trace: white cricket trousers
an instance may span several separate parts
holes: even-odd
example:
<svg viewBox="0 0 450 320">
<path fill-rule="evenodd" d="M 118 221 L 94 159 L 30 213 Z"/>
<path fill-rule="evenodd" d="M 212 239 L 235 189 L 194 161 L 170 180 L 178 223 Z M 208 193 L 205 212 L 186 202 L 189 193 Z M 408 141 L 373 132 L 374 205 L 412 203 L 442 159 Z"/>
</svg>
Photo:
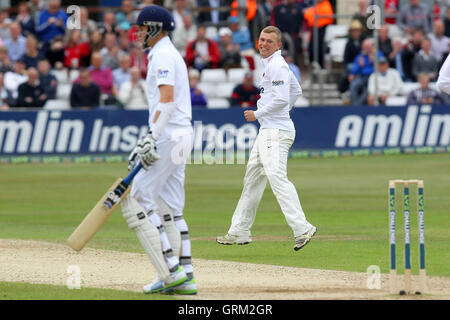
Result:
<svg viewBox="0 0 450 320">
<path fill-rule="evenodd" d="M 244 236 L 250 236 L 250 230 L 254 222 L 258 206 L 268 181 L 288 224 L 292 229 L 295 237 L 299 236 L 306 232 L 311 228 L 311 224 L 307 221 L 294 185 L 288 180 L 287 173 L 287 163 L 289 150 L 293 143 L 295 136 L 295 131 L 288 131 L 277 129 L 260 129 L 250 154 L 244 179 L 244 185 L 242 193 L 232 218 L 232 223 L 228 233 L 233 235 Z"/>
<path fill-rule="evenodd" d="M 186 162 L 191 152 L 193 144 L 193 139 L 192 128 L 186 128 L 187 133 L 171 138 L 161 137 L 156 144 L 157 151 L 161 158 L 153 164 L 147 171 L 143 169 L 139 171 L 134 180 L 131 190 L 131 196 L 137 200 L 142 205 L 146 211 L 155 210 L 157 206 L 155 201 L 159 195 L 175 213 L 175 215 L 181 215 L 183 211 L 185 202 L 185 192 L 184 187 Z"/>
</svg>

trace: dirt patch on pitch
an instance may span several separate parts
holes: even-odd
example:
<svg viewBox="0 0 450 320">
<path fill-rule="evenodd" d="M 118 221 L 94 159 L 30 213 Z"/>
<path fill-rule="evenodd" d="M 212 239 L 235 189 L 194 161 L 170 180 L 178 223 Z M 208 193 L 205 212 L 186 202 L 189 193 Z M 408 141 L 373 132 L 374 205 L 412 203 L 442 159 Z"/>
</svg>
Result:
<svg viewBox="0 0 450 320">
<path fill-rule="evenodd" d="M 225 300 L 240 299 L 265 299 L 269 300 L 284 299 L 397 299 L 400 297 L 389 295 L 387 275 L 381 275 L 381 290 L 368 290 L 367 285 L 367 275 L 363 273 L 323 270 L 211 260 L 195 259 L 194 264 L 199 293 L 194 299 L 221 299 Z M 79 254 L 66 246 L 47 242 L 0 239 L 0 281 L 7 281 L 62 285 L 67 284 L 69 266 L 76 265 L 81 269 L 81 286 L 88 287 L 140 291 L 143 285 L 151 282 L 156 274 L 145 254 L 92 249 L 85 249 Z M 450 277 L 428 277 L 429 293 L 421 296 L 407 296 L 413 299 L 450 299 Z"/>
</svg>

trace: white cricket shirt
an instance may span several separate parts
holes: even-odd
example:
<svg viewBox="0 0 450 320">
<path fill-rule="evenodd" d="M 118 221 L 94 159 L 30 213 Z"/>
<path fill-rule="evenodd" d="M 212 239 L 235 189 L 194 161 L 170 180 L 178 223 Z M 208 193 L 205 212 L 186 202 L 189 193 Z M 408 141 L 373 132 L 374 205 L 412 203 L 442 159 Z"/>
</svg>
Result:
<svg viewBox="0 0 450 320">
<path fill-rule="evenodd" d="M 179 130 L 185 127 L 191 128 L 192 108 L 191 104 L 190 91 L 187 69 L 185 62 L 179 52 L 174 46 L 168 36 L 166 36 L 158 41 L 150 51 L 148 55 L 148 67 L 146 81 L 147 91 L 147 97 L 149 109 L 149 126 L 153 121 L 157 106 L 160 100 L 159 85 L 170 85 L 174 87 L 174 101 L 177 106 L 164 130 L 163 135 L 169 135 L 175 130 Z"/>
<path fill-rule="evenodd" d="M 446 59 L 439 73 L 439 77 L 437 81 L 437 85 L 440 90 L 450 95 L 450 54 L 449 54 Z"/>
<path fill-rule="evenodd" d="M 257 102 L 257 110 L 254 114 L 260 124 L 261 129 L 267 128 L 284 130 L 289 131 L 296 131 L 289 113 L 298 97 L 302 94 L 302 90 L 297 80 L 282 56 L 279 50 L 266 59 L 262 59 L 263 74 L 259 84 L 260 90 L 260 98 Z"/>
</svg>

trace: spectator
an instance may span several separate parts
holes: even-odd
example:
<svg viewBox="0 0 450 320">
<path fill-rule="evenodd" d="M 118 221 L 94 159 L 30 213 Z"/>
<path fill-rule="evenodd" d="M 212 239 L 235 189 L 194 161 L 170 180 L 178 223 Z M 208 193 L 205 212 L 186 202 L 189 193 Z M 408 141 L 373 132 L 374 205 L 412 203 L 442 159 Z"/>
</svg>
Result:
<svg viewBox="0 0 450 320">
<path fill-rule="evenodd" d="M 378 43 L 379 49 L 384 56 L 387 57 L 391 54 L 393 50 L 391 38 L 390 40 L 389 35 L 389 26 L 385 24 L 386 25 L 381 25 L 378 33 L 379 37 Z"/>
<path fill-rule="evenodd" d="M 31 0 L 28 2 L 29 10 L 30 8 L 30 13 L 32 17 L 32 19 L 36 22 L 38 21 L 40 12 L 44 10 L 47 3 L 47 1 L 35 0 Z"/>
<path fill-rule="evenodd" d="M 393 68 L 398 71 L 403 81 L 406 79 L 404 71 L 403 66 L 402 54 L 404 49 L 403 43 L 403 39 L 397 37 L 392 40 L 392 47 L 393 49 L 389 56 L 387 57 L 389 62 L 390 67 Z"/>
<path fill-rule="evenodd" d="M 113 11 L 106 11 L 103 16 L 103 20 L 100 24 L 100 25 L 99 29 L 102 35 L 105 35 L 107 33 L 115 33 L 116 31 L 116 19 L 115 15 Z"/>
<path fill-rule="evenodd" d="M 384 3 L 384 12 L 386 17 L 385 19 L 385 23 L 390 24 L 396 24 L 396 18 L 398 14 L 398 10 L 399 6 L 398 0 L 385 0 Z"/>
<path fill-rule="evenodd" d="M 33 18 L 30 13 L 30 9 L 28 6 L 27 2 L 21 2 L 18 6 L 18 14 L 15 19 L 15 22 L 19 23 L 21 27 L 23 36 L 25 36 L 25 37 L 29 34 L 35 35 L 35 22 Z"/>
<path fill-rule="evenodd" d="M 308 46 L 309 58 L 310 62 L 317 62 L 319 67 L 324 68 L 325 44 L 324 40 L 327 26 L 335 21 L 331 16 L 334 14 L 331 4 L 328 0 L 316 0 L 316 6 L 311 6 L 303 11 L 305 20 L 309 28 L 313 29 L 316 24 L 318 29 L 317 36 L 317 46 L 318 50 L 315 52 L 316 45 L 315 41 L 314 32 L 311 32 Z M 317 15 L 324 16 L 316 19 L 315 18 Z"/>
<path fill-rule="evenodd" d="M 9 71 L 4 74 L 4 85 L 7 91 L 8 95 L 8 104 L 11 106 L 15 106 L 17 101 L 18 95 L 18 88 L 22 83 L 26 82 L 28 78 L 26 74 L 25 65 L 24 61 L 20 60 L 14 61 L 13 71 Z"/>
<path fill-rule="evenodd" d="M 214 40 L 206 38 L 206 26 L 199 26 L 197 29 L 197 36 L 195 40 L 187 44 L 186 51 L 186 60 L 188 67 L 193 67 L 200 71 L 206 68 L 218 68 L 220 61 L 220 52 L 217 44 Z"/>
<path fill-rule="evenodd" d="M 148 108 L 147 100 L 146 95 L 146 86 L 145 81 L 141 77 L 139 68 L 135 66 L 130 69 L 130 80 L 125 82 L 121 85 L 119 90 L 118 99 L 122 104 L 124 108 L 129 110 L 146 109 Z"/>
<path fill-rule="evenodd" d="M 131 46 L 129 34 L 131 27 L 128 23 L 129 22 L 123 22 L 119 29 L 119 33 L 118 44 L 119 52 L 121 51 L 128 54 L 130 52 Z"/>
<path fill-rule="evenodd" d="M 283 56 L 290 69 L 293 73 L 298 82 L 301 83 L 301 79 L 300 70 L 298 66 L 294 63 L 291 55 L 289 55 L 287 51 L 283 50 L 282 52 L 282 56 Z"/>
<path fill-rule="evenodd" d="M 413 104 L 417 105 L 424 104 L 443 104 L 448 103 L 447 99 L 444 95 L 433 89 L 432 90 L 429 86 L 430 79 L 427 73 L 420 73 L 418 76 L 418 81 L 421 87 L 410 92 L 408 96 L 407 103 L 409 105 Z"/>
<path fill-rule="evenodd" d="M 358 0 L 357 2 L 358 8 L 358 12 L 354 14 L 353 18 L 351 19 L 356 20 L 358 20 L 361 24 L 363 28 L 363 34 L 367 37 L 373 36 L 372 35 L 373 31 L 366 26 L 368 26 L 367 21 L 368 23 L 369 14 L 367 10 L 369 6 L 369 1 L 367 0 Z"/>
<path fill-rule="evenodd" d="M 86 7 L 81 7 L 80 10 L 80 19 L 81 37 L 81 41 L 84 42 L 89 42 L 91 34 L 96 30 L 97 30 L 97 26 L 96 22 L 90 19 L 89 18 L 89 13 Z"/>
<path fill-rule="evenodd" d="M 119 25 L 124 22 L 128 22 L 129 24 L 133 24 L 136 22 L 137 16 L 137 11 L 134 10 L 133 6 L 133 2 L 130 0 L 122 0 L 120 11 L 115 14 L 115 19 L 116 25 Z"/>
<path fill-rule="evenodd" d="M 363 41 L 362 46 L 362 50 L 360 54 L 355 58 L 351 72 L 348 78 L 350 85 L 350 103 L 354 105 L 360 105 L 365 104 L 367 97 L 367 85 L 369 77 L 373 73 L 374 69 L 374 45 L 372 39 L 368 38 Z M 378 56 L 382 57 L 381 52 L 378 52 Z"/>
<path fill-rule="evenodd" d="M 11 70 L 12 70 L 12 64 L 8 54 L 8 50 L 6 46 L 2 45 L 0 45 L 0 73 L 5 73 Z"/>
<path fill-rule="evenodd" d="M 63 38 L 62 36 L 57 36 L 51 40 L 49 50 L 46 51 L 46 56 L 52 66 L 52 68 L 58 69 L 62 69 L 64 66 L 65 54 L 65 50 Z"/>
<path fill-rule="evenodd" d="M 172 13 L 175 23 L 175 29 L 179 28 L 178 27 L 183 25 L 183 17 L 187 12 L 188 14 L 187 7 L 187 1 L 185 0 L 174 0 L 174 3 Z"/>
<path fill-rule="evenodd" d="M 103 65 L 103 59 L 101 54 L 95 51 L 91 56 L 91 65 L 89 69 L 92 81 L 96 83 L 100 88 L 102 94 L 112 95 L 113 81 L 113 77 L 111 69 L 108 67 Z"/>
<path fill-rule="evenodd" d="M 38 21 L 38 25 L 36 29 L 37 34 L 40 40 L 44 42 L 44 52 L 50 46 L 50 42 L 57 36 L 63 36 L 65 32 L 65 27 L 68 16 L 64 11 L 60 9 L 60 0 L 49 0 L 48 9 L 42 11 L 39 15 Z"/>
<path fill-rule="evenodd" d="M 10 26 L 10 31 L 11 37 L 5 40 L 4 39 L 4 44 L 8 49 L 9 57 L 13 62 L 21 58 L 25 54 L 26 48 L 26 39 L 21 34 L 21 27 L 17 22 L 13 22 Z"/>
<path fill-rule="evenodd" d="M 46 104 L 47 98 L 45 91 L 39 81 L 39 77 L 38 72 L 33 66 L 27 70 L 28 80 L 18 86 L 18 97 L 16 106 L 19 107 L 32 107 L 30 108 L 42 107 Z"/>
<path fill-rule="evenodd" d="M 141 72 L 141 77 L 146 79 L 148 60 L 147 53 L 141 50 L 137 47 L 132 46 L 130 53 L 131 67 L 136 66 L 138 67 Z"/>
<path fill-rule="evenodd" d="M 405 82 L 412 82 L 417 81 L 413 72 L 413 61 L 415 56 L 421 49 L 422 45 L 422 41 L 424 37 L 423 31 L 421 29 L 417 29 L 413 31 L 412 38 L 405 47 L 402 53 L 402 60 L 403 70 L 405 77 Z"/>
<path fill-rule="evenodd" d="M 191 101 L 192 107 L 206 107 L 207 105 L 207 100 L 204 94 L 198 87 L 198 86 L 200 75 L 199 71 L 195 69 L 191 69 L 189 72 L 189 79 L 190 91 Z"/>
<path fill-rule="evenodd" d="M 376 105 L 375 88 L 377 83 L 378 97 L 378 103 L 385 106 L 387 98 L 395 96 L 399 94 L 403 84 L 403 82 L 398 71 L 392 68 L 389 68 L 389 63 L 387 58 L 381 57 L 378 63 L 378 71 L 370 75 L 368 82 L 368 96 L 367 103 L 370 105 Z"/>
<path fill-rule="evenodd" d="M 68 68 L 78 69 L 82 66 L 82 62 L 90 55 L 90 48 L 88 42 L 83 42 L 81 38 L 81 30 L 77 29 L 73 29 L 66 34 L 66 38 L 64 66 Z"/>
<path fill-rule="evenodd" d="M 48 99 L 56 99 L 57 83 L 58 85 L 57 80 L 55 76 L 54 75 L 50 73 L 51 66 L 48 60 L 46 59 L 40 59 L 37 66 L 39 74 L 39 79 L 40 83 L 44 89 L 46 95 Z"/>
<path fill-rule="evenodd" d="M 4 86 L 4 80 L 3 82 L 4 77 L 3 73 L 0 73 L 0 111 L 8 110 L 9 109 L 8 100 L 7 101 L 8 95 L 6 89 Z"/>
<path fill-rule="evenodd" d="M 191 42 L 191 41 L 195 40 L 197 32 L 197 28 L 193 21 L 192 15 L 189 13 L 185 13 L 182 18 L 182 25 L 176 25 L 176 27 L 172 34 L 172 40 L 175 46 L 182 55 L 185 56 L 187 43 Z"/>
<path fill-rule="evenodd" d="M 444 21 L 445 25 L 445 35 L 446 37 L 450 37 L 450 8 L 446 10 L 448 11 L 447 12 L 446 17 Z"/>
<path fill-rule="evenodd" d="M 415 55 L 413 62 L 413 76 L 417 79 L 418 74 L 423 73 L 427 73 L 431 81 L 436 81 L 439 69 L 439 62 L 431 53 L 431 40 L 426 37 L 422 41 L 422 49 L 417 53 Z"/>
<path fill-rule="evenodd" d="M 198 0 L 198 8 L 205 8 L 208 10 L 200 10 L 197 19 L 198 25 L 203 25 L 206 23 L 211 23 L 215 25 L 220 24 L 218 23 L 226 21 L 229 16 L 229 12 L 225 11 L 219 11 L 214 8 L 223 7 L 230 7 L 230 2 L 226 0 Z"/>
<path fill-rule="evenodd" d="M 43 58 L 43 54 L 39 51 L 38 47 L 38 43 L 36 38 L 33 34 L 29 34 L 26 39 L 26 51 L 24 55 L 23 55 L 21 59 L 25 61 L 26 67 L 27 69 L 31 67 L 36 68 L 38 63 L 39 59 Z"/>
<path fill-rule="evenodd" d="M 343 64 L 344 70 L 344 74 L 339 83 L 339 89 L 340 93 L 346 92 L 349 88 L 349 84 L 348 77 L 350 73 L 353 66 L 353 63 L 356 57 L 361 52 L 361 48 L 362 42 L 365 38 L 363 32 L 363 27 L 359 20 L 353 20 L 349 28 L 349 39 L 346 44 L 344 51 Z"/>
<path fill-rule="evenodd" d="M 228 22 L 228 26 L 232 33 L 232 40 L 234 44 L 238 44 L 240 48 L 241 55 L 251 55 L 254 53 L 253 49 L 253 45 L 250 37 L 250 33 L 248 29 L 240 26 L 239 19 L 236 17 L 229 17 Z"/>
<path fill-rule="evenodd" d="M 231 106 L 239 106 L 244 108 L 251 107 L 255 107 L 258 99 L 260 98 L 259 94 L 260 92 L 259 88 L 255 87 L 253 83 L 253 75 L 251 72 L 247 72 L 244 76 L 243 83 L 236 86 L 233 90 L 231 97 Z"/>
<path fill-rule="evenodd" d="M 282 33 L 286 33 L 290 35 L 292 39 L 294 46 L 295 47 L 291 48 L 294 53 L 294 57 L 297 57 L 297 52 L 302 53 L 301 43 L 302 35 L 303 15 L 302 11 L 303 9 L 303 5 L 295 0 L 284 0 L 283 2 L 275 6 L 273 10 L 274 25 L 278 27 Z"/>
<path fill-rule="evenodd" d="M 91 81 L 91 72 L 87 69 L 84 68 L 80 70 L 79 81 L 73 85 L 70 96 L 70 103 L 72 108 L 80 108 L 87 109 L 97 107 L 100 105 L 100 90 L 99 86 Z"/>
<path fill-rule="evenodd" d="M 127 54 L 125 54 L 119 57 L 119 67 L 113 70 L 114 85 L 116 86 L 119 91 L 121 89 L 120 88 L 125 82 L 129 82 L 131 78 L 130 71 L 130 56 Z"/>
<path fill-rule="evenodd" d="M 410 36 L 415 29 L 422 29 L 425 35 L 432 31 L 431 22 L 431 13 L 427 5 L 423 3 L 419 0 L 409 0 L 409 4 L 404 4 L 401 9 L 399 15 L 397 19 L 397 25 L 405 32 L 407 37 Z"/>
<path fill-rule="evenodd" d="M 221 58 L 220 63 L 220 67 L 227 70 L 230 68 L 236 68 L 241 67 L 241 55 L 239 49 L 239 45 L 234 44 L 231 37 L 232 33 L 230 29 L 226 27 L 224 27 L 219 30 L 219 40 L 218 44 Z"/>
<path fill-rule="evenodd" d="M 92 52 L 96 52 L 101 50 L 104 46 L 103 36 L 101 32 L 98 30 L 94 30 L 91 34 L 89 44 L 91 51 Z"/>
<path fill-rule="evenodd" d="M 104 37 L 104 48 L 99 52 L 102 56 L 103 61 L 103 65 L 107 67 L 112 70 L 116 69 L 119 65 L 119 56 L 127 53 L 123 52 L 125 51 L 120 50 L 117 44 L 117 38 L 115 33 L 106 33 Z"/>
<path fill-rule="evenodd" d="M 8 10 L 6 9 L 0 9 L 0 39 L 7 39 L 11 37 L 9 28 L 12 21 L 9 16 Z"/>
<path fill-rule="evenodd" d="M 431 42 L 431 54 L 436 58 L 438 62 L 443 62 L 443 61 L 448 53 L 450 48 L 450 38 L 444 35 L 445 30 L 445 26 L 443 20 L 435 20 L 434 23 L 434 32 L 429 35 Z"/>
</svg>

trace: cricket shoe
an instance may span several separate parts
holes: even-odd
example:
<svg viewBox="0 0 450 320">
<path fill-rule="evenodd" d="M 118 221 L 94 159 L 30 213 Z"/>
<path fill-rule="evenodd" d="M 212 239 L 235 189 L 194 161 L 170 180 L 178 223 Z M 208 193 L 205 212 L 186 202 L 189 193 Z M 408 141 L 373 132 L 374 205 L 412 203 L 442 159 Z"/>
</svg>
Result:
<svg viewBox="0 0 450 320">
<path fill-rule="evenodd" d="M 180 265 L 177 270 L 171 273 L 166 281 L 164 281 L 157 276 L 152 283 L 151 283 L 143 287 L 143 292 L 147 294 L 154 293 L 158 293 L 168 289 L 172 288 L 181 284 L 185 282 L 188 278 L 183 268 Z"/>
<path fill-rule="evenodd" d="M 301 235 L 297 237 L 295 237 L 295 241 L 294 250 L 297 251 L 304 247 L 307 243 L 308 244 L 311 239 L 315 234 L 317 232 L 317 228 L 314 226 L 312 226 L 308 231 Z"/>
<path fill-rule="evenodd" d="M 197 285 L 195 281 L 195 278 L 191 278 L 193 279 L 188 280 L 181 284 L 175 287 L 170 288 L 163 291 L 163 293 L 167 294 L 188 295 L 196 295 L 198 292 Z"/>
<path fill-rule="evenodd" d="M 230 245 L 234 244 L 243 245 L 251 243 L 252 241 L 250 236 L 239 236 L 227 234 L 224 236 L 220 236 L 216 238 L 216 242 L 217 242 L 220 244 L 226 245 Z"/>
</svg>

